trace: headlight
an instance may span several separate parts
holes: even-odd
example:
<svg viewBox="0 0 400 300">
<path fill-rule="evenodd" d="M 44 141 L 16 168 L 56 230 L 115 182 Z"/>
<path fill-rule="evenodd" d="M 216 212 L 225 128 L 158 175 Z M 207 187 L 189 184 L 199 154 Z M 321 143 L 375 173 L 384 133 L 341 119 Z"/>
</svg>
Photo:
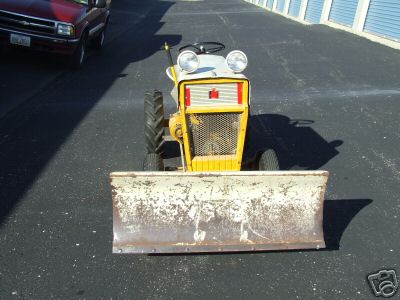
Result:
<svg viewBox="0 0 400 300">
<path fill-rule="evenodd" d="M 233 72 L 238 73 L 243 71 L 247 66 L 248 62 L 247 57 L 243 52 L 238 50 L 234 50 L 227 55 L 226 60 L 227 65 Z"/>
<path fill-rule="evenodd" d="M 192 51 L 186 50 L 179 54 L 177 61 L 178 64 L 181 69 L 189 73 L 195 72 L 198 69 L 199 65 L 199 60 L 197 55 Z"/>
<path fill-rule="evenodd" d="M 58 24 L 57 29 L 57 34 L 61 35 L 72 36 L 74 35 L 74 27 L 72 25 L 62 24 Z"/>
</svg>

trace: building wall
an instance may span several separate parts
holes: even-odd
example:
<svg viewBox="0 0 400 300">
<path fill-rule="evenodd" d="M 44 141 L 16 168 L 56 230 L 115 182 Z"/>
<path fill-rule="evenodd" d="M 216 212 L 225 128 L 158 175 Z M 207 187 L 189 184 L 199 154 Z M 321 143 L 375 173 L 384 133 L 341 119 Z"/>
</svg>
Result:
<svg viewBox="0 0 400 300">
<path fill-rule="evenodd" d="M 400 0 L 267 0 L 263 1 L 253 0 L 244 0 L 279 14 L 305 24 L 323 24 L 359 35 L 394 48 L 400 49 Z"/>
</svg>

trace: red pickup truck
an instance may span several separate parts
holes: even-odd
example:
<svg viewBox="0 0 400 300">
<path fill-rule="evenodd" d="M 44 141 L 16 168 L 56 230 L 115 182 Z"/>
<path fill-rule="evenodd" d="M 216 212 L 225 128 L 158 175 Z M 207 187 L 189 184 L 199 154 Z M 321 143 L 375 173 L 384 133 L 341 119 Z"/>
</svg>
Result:
<svg viewBox="0 0 400 300">
<path fill-rule="evenodd" d="M 0 44 L 4 46 L 25 47 L 35 50 L 44 51 L 67 55 L 69 56 L 71 66 L 77 68 L 81 67 L 85 61 L 87 45 L 91 45 L 96 49 L 101 49 L 104 42 L 106 28 L 110 17 L 109 6 L 109 2 L 105 0 L 0 0 Z"/>
</svg>

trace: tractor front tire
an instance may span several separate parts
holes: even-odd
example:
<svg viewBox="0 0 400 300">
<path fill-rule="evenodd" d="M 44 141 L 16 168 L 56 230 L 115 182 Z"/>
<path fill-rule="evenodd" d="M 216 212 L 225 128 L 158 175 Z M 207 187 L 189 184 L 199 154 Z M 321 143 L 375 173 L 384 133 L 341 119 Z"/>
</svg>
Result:
<svg viewBox="0 0 400 300">
<path fill-rule="evenodd" d="M 158 154 L 154 153 L 147 153 L 143 162 L 143 171 L 164 171 L 164 165 L 162 157 Z"/>
<path fill-rule="evenodd" d="M 267 149 L 269 150 L 264 151 L 261 156 L 259 160 L 259 170 L 262 171 L 278 171 L 279 169 L 279 162 L 275 151 L 271 149 Z"/>
<path fill-rule="evenodd" d="M 163 98 L 162 93 L 158 91 L 148 92 L 145 94 L 144 105 L 144 114 L 145 126 L 144 130 L 145 138 L 145 145 L 147 153 L 152 153 L 163 154 L 163 146 L 164 142 L 163 138 L 164 132 L 164 115 Z"/>
</svg>

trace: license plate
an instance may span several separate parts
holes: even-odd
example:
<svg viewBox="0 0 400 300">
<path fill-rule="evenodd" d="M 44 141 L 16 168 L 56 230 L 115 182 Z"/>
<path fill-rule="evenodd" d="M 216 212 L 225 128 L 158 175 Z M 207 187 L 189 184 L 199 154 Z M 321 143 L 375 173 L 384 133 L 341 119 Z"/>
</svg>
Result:
<svg viewBox="0 0 400 300">
<path fill-rule="evenodd" d="M 15 34 L 11 34 L 10 37 L 10 43 L 13 44 L 19 45 L 27 47 L 30 47 L 31 42 L 31 38 L 27 36 Z"/>
</svg>

